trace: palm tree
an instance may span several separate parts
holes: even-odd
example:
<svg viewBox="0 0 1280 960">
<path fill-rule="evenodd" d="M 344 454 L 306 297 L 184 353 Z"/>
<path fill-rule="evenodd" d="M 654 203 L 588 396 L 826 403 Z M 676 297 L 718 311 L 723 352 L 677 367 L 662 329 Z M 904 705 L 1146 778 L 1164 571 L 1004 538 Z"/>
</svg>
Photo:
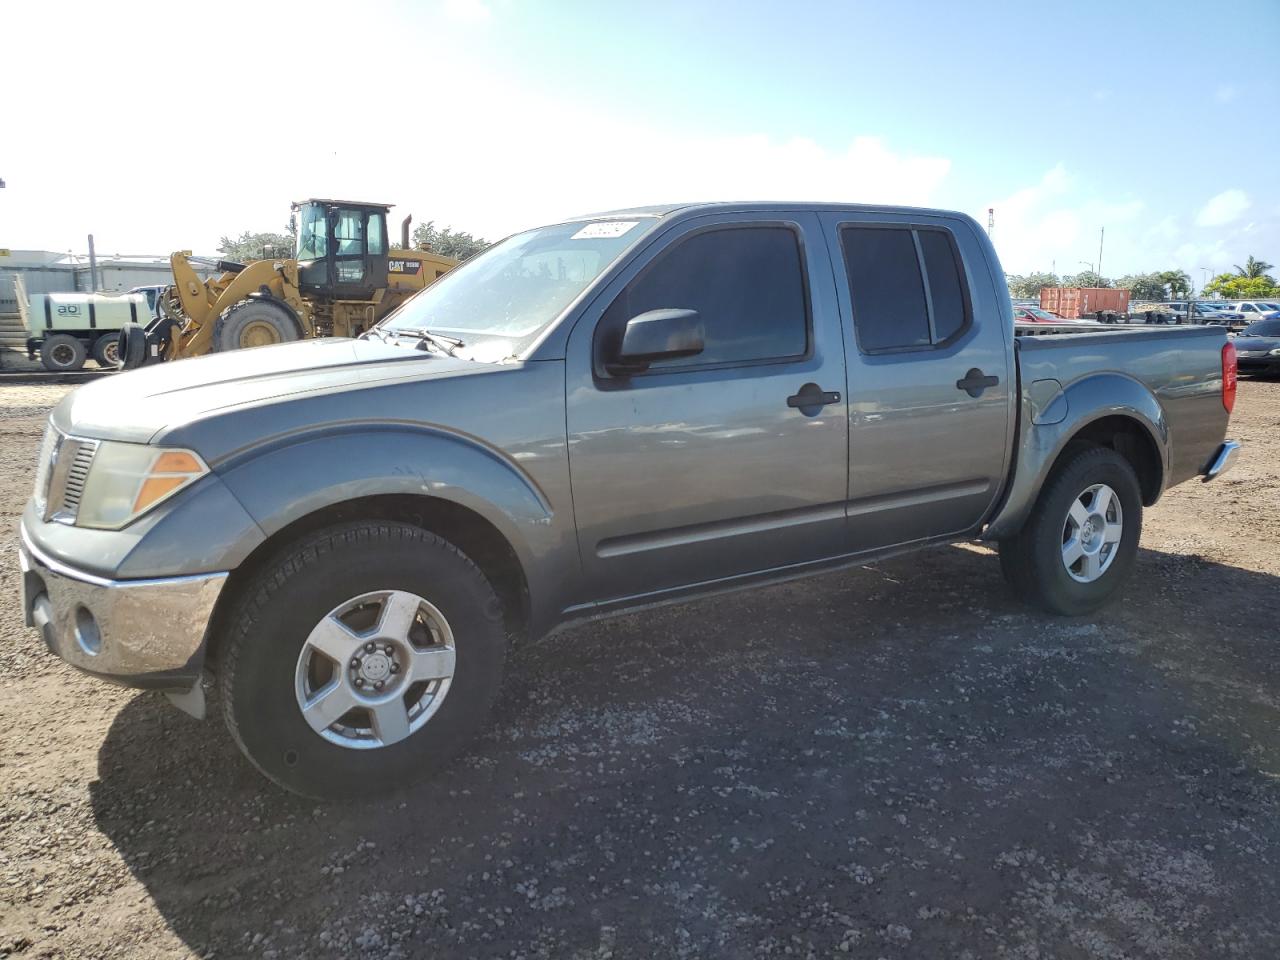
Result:
<svg viewBox="0 0 1280 960">
<path fill-rule="evenodd" d="M 1189 295 L 1191 287 L 1191 279 L 1185 271 L 1180 270 L 1165 271 L 1158 275 L 1159 281 L 1168 286 L 1171 297 L 1176 300 Z"/>
<path fill-rule="evenodd" d="M 1265 276 L 1268 270 L 1272 269 L 1274 265 L 1257 259 L 1251 255 L 1247 259 L 1245 266 L 1236 265 L 1235 270 L 1240 277 L 1249 278 L 1257 278 Z"/>
</svg>

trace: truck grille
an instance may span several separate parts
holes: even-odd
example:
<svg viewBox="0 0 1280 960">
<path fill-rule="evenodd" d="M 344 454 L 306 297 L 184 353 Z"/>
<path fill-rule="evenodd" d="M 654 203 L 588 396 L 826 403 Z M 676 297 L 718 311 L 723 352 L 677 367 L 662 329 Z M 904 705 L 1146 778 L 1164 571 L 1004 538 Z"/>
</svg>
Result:
<svg viewBox="0 0 1280 960">
<path fill-rule="evenodd" d="M 43 516 L 46 521 L 74 524 L 90 469 L 98 447 L 98 441 L 67 436 L 53 430 L 52 454 L 46 467 L 42 467 L 48 474 L 46 501 L 44 505 Z"/>
<path fill-rule="evenodd" d="M 79 442 L 67 473 L 63 491 L 63 509 L 73 513 L 77 512 L 84 487 L 97 447 L 96 443 Z"/>
</svg>

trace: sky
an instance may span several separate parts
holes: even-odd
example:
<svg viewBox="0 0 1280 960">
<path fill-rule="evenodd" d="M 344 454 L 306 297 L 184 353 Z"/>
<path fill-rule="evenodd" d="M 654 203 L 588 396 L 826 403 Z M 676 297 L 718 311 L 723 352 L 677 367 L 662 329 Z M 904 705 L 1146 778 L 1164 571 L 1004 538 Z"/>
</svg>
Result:
<svg viewBox="0 0 1280 960">
<path fill-rule="evenodd" d="M 980 2 L 579 2 L 575 0 L 449 0 L 209 4 L 9 0 L 2 22 L 0 162 L 0 248 L 84 251 L 91 231 L 99 253 L 214 252 L 221 235 L 284 229 L 291 201 L 318 195 L 394 203 L 393 224 L 408 213 L 494 240 L 517 230 L 592 211 L 687 200 L 809 200 L 926 205 L 962 210 L 984 223 L 994 208 L 993 238 L 1007 273 L 1096 269 L 1103 227 L 1102 273 L 1108 276 L 1180 268 L 1201 281 L 1253 255 L 1280 264 L 1280 1 L 1044 4 Z"/>
</svg>

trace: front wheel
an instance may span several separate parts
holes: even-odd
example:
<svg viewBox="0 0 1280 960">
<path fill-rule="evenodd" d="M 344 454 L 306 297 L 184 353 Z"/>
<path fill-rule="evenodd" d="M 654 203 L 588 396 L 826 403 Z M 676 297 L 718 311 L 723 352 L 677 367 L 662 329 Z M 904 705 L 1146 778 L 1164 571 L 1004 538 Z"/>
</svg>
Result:
<svg viewBox="0 0 1280 960">
<path fill-rule="evenodd" d="M 1050 612 L 1071 616 L 1087 614 L 1103 606 L 1128 578 L 1135 563 L 1142 522 L 1141 486 L 1129 461 L 1108 447 L 1081 446 L 1071 450 L 1055 468 L 1023 528 L 1017 535 L 999 544 L 1002 573 L 1020 595 Z"/>
<path fill-rule="evenodd" d="M 291 342 L 301 338 L 301 333 L 298 325 L 288 311 L 287 307 L 259 299 L 249 299 L 234 305 L 226 310 L 215 322 L 212 339 L 212 349 L 217 352 Z"/>
<path fill-rule="evenodd" d="M 280 554 L 244 589 L 229 620 L 218 669 L 224 713 L 230 731 L 247 757 L 267 776 L 288 789 L 314 798 L 364 797 L 398 787 L 430 774 L 460 750 L 483 724 L 500 683 L 507 642 L 500 601 L 482 572 L 453 545 L 419 528 L 400 523 L 372 522 L 337 526 L 313 535 Z"/>
</svg>

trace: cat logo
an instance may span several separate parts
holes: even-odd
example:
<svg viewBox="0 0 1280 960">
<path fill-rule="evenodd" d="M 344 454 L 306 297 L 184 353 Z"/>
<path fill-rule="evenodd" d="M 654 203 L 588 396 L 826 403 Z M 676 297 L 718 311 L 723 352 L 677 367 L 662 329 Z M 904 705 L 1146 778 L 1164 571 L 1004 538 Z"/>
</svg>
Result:
<svg viewBox="0 0 1280 960">
<path fill-rule="evenodd" d="M 395 259 L 388 260 L 388 272 L 392 274 L 405 275 L 414 275 L 420 272 L 422 267 L 422 261 L 415 260 Z"/>
</svg>

